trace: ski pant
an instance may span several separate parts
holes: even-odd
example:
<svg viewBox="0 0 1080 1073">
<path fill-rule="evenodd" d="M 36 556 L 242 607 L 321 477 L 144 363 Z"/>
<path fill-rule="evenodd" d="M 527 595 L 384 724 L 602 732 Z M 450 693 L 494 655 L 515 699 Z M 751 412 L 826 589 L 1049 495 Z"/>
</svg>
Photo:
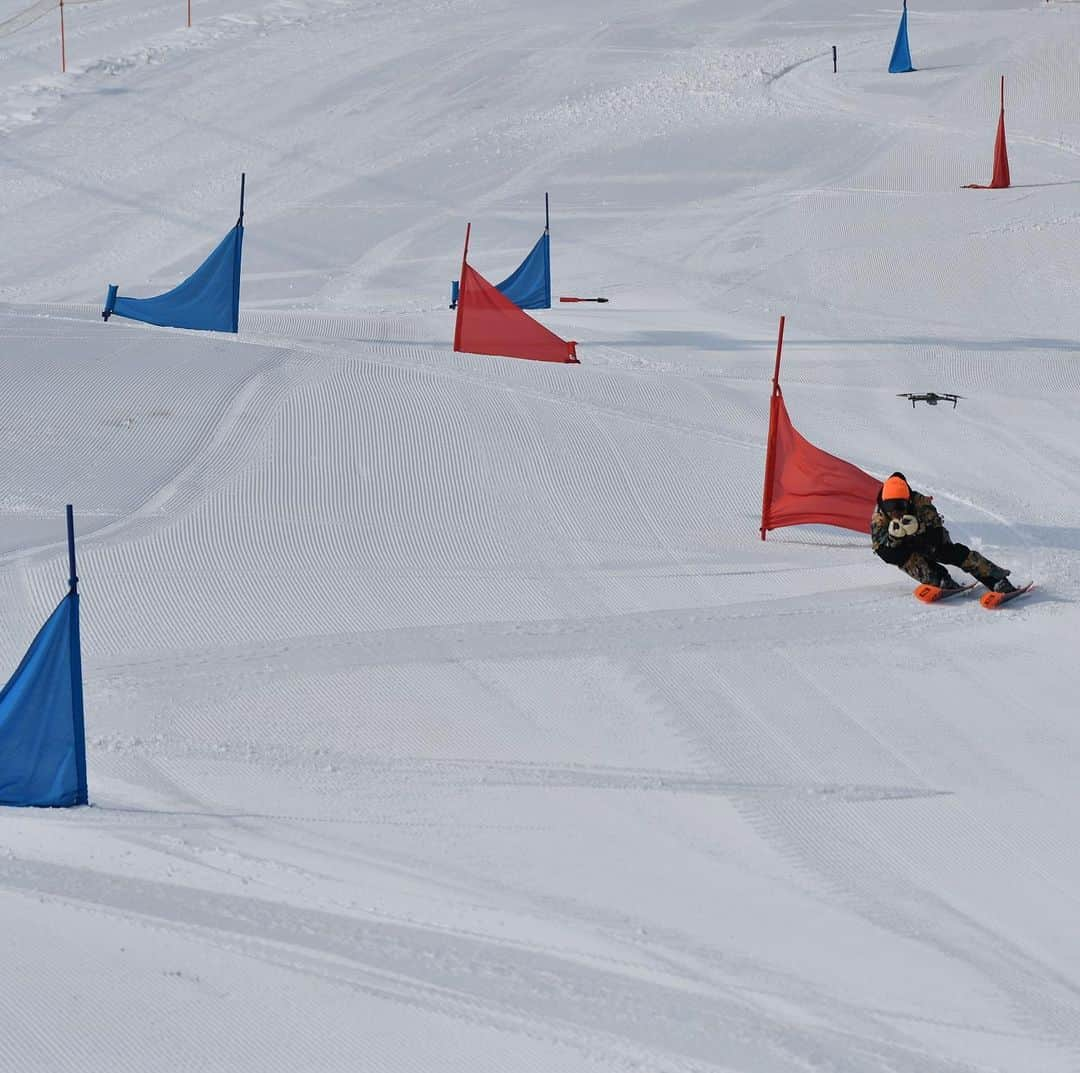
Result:
<svg viewBox="0 0 1080 1073">
<path fill-rule="evenodd" d="M 919 582 L 939 586 L 949 576 L 943 565 L 956 566 L 990 588 L 999 580 L 1007 576 L 1011 572 L 986 559 L 981 553 L 947 539 L 929 548 L 915 551 L 900 565 L 900 569 Z"/>
</svg>

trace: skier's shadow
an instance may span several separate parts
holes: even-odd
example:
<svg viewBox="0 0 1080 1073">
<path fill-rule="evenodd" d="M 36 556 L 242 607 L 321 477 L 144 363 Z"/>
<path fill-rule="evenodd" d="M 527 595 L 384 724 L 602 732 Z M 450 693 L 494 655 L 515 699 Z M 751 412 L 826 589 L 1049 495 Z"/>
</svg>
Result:
<svg viewBox="0 0 1080 1073">
<path fill-rule="evenodd" d="M 1033 577 L 1036 586 L 1030 597 L 1024 599 L 1067 603 L 1077 602 L 1074 597 L 1043 588 L 1043 581 L 1039 576 L 1039 562 L 1032 562 L 1034 551 L 1080 551 L 1080 528 L 1063 526 L 980 524 L 966 531 L 964 526 L 952 525 L 951 530 L 953 538 L 983 552 L 990 558 L 1011 570 L 1011 580 L 1018 583 Z"/>
<path fill-rule="evenodd" d="M 1021 524 L 1009 525 L 997 523 L 980 522 L 969 527 L 957 522 L 949 527 L 954 539 L 976 547 L 980 540 L 984 541 L 993 549 L 1016 549 L 1025 547 L 1080 551 L 1080 528 Z"/>
</svg>

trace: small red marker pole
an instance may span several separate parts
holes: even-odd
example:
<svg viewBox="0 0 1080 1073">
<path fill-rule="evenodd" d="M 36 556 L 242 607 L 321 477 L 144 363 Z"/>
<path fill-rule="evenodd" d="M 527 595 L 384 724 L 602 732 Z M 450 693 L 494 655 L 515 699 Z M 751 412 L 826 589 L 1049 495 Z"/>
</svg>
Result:
<svg viewBox="0 0 1080 1073">
<path fill-rule="evenodd" d="M 559 302 L 570 303 L 589 302 L 602 303 L 610 302 L 608 298 L 602 297 L 589 298 L 568 296 L 559 298 Z"/>
</svg>

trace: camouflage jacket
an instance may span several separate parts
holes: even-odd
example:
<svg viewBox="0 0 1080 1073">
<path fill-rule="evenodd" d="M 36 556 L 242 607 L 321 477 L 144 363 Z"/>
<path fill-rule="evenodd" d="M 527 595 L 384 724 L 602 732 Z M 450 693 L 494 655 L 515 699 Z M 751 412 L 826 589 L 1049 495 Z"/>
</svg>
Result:
<svg viewBox="0 0 1080 1073">
<path fill-rule="evenodd" d="M 871 540 L 874 553 L 887 562 L 900 566 L 914 552 L 931 553 L 942 544 L 948 541 L 948 535 L 944 528 L 943 518 L 933 505 L 931 497 L 913 491 L 911 498 L 912 512 L 919 521 L 919 529 L 914 535 L 898 538 L 889 535 L 889 518 L 882 509 L 880 498 L 871 519 Z"/>
</svg>

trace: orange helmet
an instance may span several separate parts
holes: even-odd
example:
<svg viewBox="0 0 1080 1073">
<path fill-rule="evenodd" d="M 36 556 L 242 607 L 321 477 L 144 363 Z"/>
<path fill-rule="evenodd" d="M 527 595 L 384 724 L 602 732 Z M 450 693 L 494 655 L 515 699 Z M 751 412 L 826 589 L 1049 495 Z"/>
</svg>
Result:
<svg viewBox="0 0 1080 1073">
<path fill-rule="evenodd" d="M 890 500 L 897 500 L 908 501 L 911 497 L 911 489 L 903 475 L 897 472 L 888 477 L 883 484 L 880 497 L 883 503 Z"/>
</svg>

